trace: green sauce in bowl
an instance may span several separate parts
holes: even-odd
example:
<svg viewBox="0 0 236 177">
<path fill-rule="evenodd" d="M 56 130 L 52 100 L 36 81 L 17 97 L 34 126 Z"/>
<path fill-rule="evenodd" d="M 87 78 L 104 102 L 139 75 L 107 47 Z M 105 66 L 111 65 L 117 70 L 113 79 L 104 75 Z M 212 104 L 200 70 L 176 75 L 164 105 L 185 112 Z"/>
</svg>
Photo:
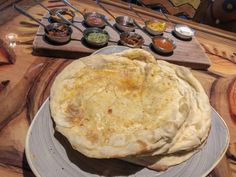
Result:
<svg viewBox="0 0 236 177">
<path fill-rule="evenodd" d="M 92 32 L 88 34 L 87 39 L 88 40 L 95 43 L 103 43 L 107 41 L 108 39 L 108 38 L 107 34 L 102 33 L 98 32 Z"/>
</svg>

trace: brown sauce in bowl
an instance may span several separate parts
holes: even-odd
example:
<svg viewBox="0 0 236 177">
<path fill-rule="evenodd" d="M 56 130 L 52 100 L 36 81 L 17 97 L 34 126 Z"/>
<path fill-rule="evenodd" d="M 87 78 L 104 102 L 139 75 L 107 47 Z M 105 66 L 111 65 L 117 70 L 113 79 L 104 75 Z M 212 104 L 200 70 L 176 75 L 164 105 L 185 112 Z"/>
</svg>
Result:
<svg viewBox="0 0 236 177">
<path fill-rule="evenodd" d="M 70 34 L 67 33 L 69 33 L 68 30 L 68 26 L 66 25 L 61 25 L 56 28 L 53 28 L 49 30 L 48 31 L 48 35 L 51 36 L 60 37 L 64 37 Z"/>
<path fill-rule="evenodd" d="M 130 45 L 136 45 L 142 42 L 142 38 L 141 37 L 137 35 L 132 35 L 128 34 L 124 36 L 123 35 L 122 39 L 124 42 Z"/>
</svg>

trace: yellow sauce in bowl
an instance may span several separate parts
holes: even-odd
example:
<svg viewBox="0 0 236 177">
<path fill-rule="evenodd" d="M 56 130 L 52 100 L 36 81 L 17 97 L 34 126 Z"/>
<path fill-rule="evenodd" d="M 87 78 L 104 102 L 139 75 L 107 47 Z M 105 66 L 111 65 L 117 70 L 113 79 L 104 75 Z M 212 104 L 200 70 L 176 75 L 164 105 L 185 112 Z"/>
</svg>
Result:
<svg viewBox="0 0 236 177">
<path fill-rule="evenodd" d="M 151 22 L 147 22 L 147 27 L 152 30 L 155 31 L 161 32 L 165 30 L 166 28 L 166 23 L 164 22 L 150 21 Z"/>
</svg>

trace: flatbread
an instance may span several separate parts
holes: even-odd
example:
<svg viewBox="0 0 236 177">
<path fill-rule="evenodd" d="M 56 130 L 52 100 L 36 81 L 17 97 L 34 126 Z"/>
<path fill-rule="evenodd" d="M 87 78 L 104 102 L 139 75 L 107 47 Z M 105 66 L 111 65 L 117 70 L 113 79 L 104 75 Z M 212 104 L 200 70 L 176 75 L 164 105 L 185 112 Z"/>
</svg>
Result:
<svg viewBox="0 0 236 177">
<path fill-rule="evenodd" d="M 186 121 L 184 122 L 171 142 L 171 143 L 166 144 L 161 148 L 147 153 L 142 155 L 152 156 L 164 153 L 167 154 L 172 154 L 179 151 L 188 151 L 194 148 L 197 149 L 206 139 L 209 133 L 211 122 L 211 109 L 208 98 L 204 90 L 198 80 L 192 75 L 191 71 L 187 68 L 168 63 L 164 61 L 158 60 L 157 62 L 159 66 L 160 66 L 169 72 L 173 70 L 179 78 L 183 80 L 182 86 L 190 86 L 193 90 L 189 89 L 191 94 L 188 93 L 182 96 L 192 99 L 190 100 L 191 104 L 188 108 L 186 104 L 181 104 L 184 105 L 180 108 L 185 110 L 185 112 L 181 111 L 186 114 Z M 115 55 L 130 57 L 129 59 L 141 60 L 143 57 L 145 62 L 156 63 L 153 61 L 153 57 L 154 56 L 150 57 L 151 54 L 146 51 L 138 49 L 133 50 L 128 50 Z"/>
<path fill-rule="evenodd" d="M 148 52 L 141 49 L 132 49 L 120 53 L 109 55 L 93 55 L 73 62 L 64 69 L 56 78 L 51 89 L 50 98 L 50 107 L 52 116 L 56 124 L 56 129 L 66 137 L 74 148 L 89 157 L 96 158 L 115 158 L 135 156 L 139 158 L 148 158 L 152 156 L 156 157 L 160 155 L 172 160 L 178 162 L 190 157 L 205 141 L 208 135 L 211 122 L 210 117 L 210 106 L 209 101 L 200 83 L 194 77 L 189 69 L 162 61 L 157 60 Z M 177 159 L 172 155 L 184 151 L 188 152 L 182 160 Z"/>
<path fill-rule="evenodd" d="M 130 156 L 120 159 L 134 164 L 135 164 L 147 167 L 153 170 L 159 171 L 163 171 L 168 169 L 171 166 L 177 165 L 184 162 L 190 158 L 196 153 L 202 149 L 206 142 L 206 139 L 201 145 L 195 148 L 188 151 L 180 151 L 170 154 L 165 154 L 150 156 Z"/>
</svg>

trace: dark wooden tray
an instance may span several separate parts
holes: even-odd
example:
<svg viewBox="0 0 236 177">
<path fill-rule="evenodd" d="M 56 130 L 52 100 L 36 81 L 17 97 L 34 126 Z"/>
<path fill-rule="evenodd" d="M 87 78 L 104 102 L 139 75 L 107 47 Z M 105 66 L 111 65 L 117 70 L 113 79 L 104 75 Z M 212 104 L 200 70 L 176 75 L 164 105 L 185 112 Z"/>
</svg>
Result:
<svg viewBox="0 0 236 177">
<path fill-rule="evenodd" d="M 210 62 L 208 58 L 203 49 L 195 37 L 193 37 L 191 41 L 184 41 L 179 39 L 172 35 L 171 29 L 166 30 L 164 34 L 165 37 L 169 37 L 175 41 L 177 46 L 173 53 L 173 54 L 166 56 L 160 55 L 153 51 L 151 44 L 151 38 L 141 30 L 137 28 L 135 32 L 143 36 L 145 42 L 142 48 L 151 52 L 155 55 L 157 59 L 162 59 L 168 61 L 172 63 L 178 64 L 196 69 L 206 69 L 210 66 Z M 83 34 L 76 29 L 75 30 L 72 26 L 73 32 L 70 42 L 66 44 L 62 45 L 53 45 L 49 43 L 44 40 L 44 30 L 42 26 L 40 26 L 35 37 L 33 44 L 34 54 L 39 55 L 53 57 L 70 58 L 75 59 L 80 57 L 84 55 L 88 55 L 97 50 L 96 48 L 92 48 L 86 45 L 83 39 Z M 108 46 L 113 45 L 119 45 L 119 36 L 111 27 L 107 26 L 103 29 L 109 33 L 110 37 L 109 41 Z M 83 30 L 86 28 L 83 22 L 82 17 L 76 16 L 73 23 L 79 27 Z M 44 15 L 46 16 L 41 20 L 45 24 L 49 24 L 48 19 L 48 15 Z M 112 21 L 109 23 L 114 24 L 114 22 Z"/>
</svg>

